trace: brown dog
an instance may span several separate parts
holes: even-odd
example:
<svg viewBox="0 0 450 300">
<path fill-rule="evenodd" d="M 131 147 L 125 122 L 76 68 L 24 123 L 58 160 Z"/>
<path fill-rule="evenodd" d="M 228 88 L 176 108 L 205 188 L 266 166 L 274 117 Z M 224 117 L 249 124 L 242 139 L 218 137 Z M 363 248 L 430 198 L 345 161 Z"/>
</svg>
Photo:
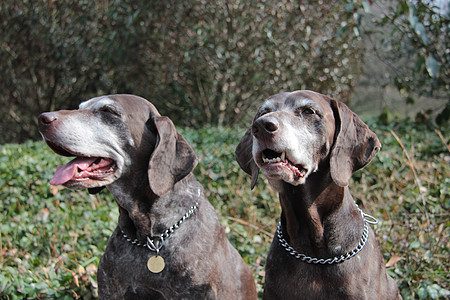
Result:
<svg viewBox="0 0 450 300">
<path fill-rule="evenodd" d="M 394 280 L 386 274 L 383 258 L 373 232 L 368 224 L 374 220 L 358 209 L 350 193 L 348 186 L 351 174 L 368 164 L 379 150 L 381 145 L 376 135 L 346 106 L 326 96 L 309 91 L 276 94 L 266 101 L 258 111 L 249 130 L 245 134 L 236 149 L 236 159 L 243 170 L 252 176 L 252 189 L 255 184 L 260 169 L 274 189 L 278 191 L 282 211 L 281 220 L 266 261 L 266 273 L 263 299 L 400 299 L 398 288 Z"/>
<path fill-rule="evenodd" d="M 77 157 L 66 165 L 58 168 L 51 183 L 77 189 L 88 188 L 92 194 L 104 187 L 111 191 L 119 207 L 119 224 L 110 239 L 104 254 L 101 258 L 98 270 L 99 297 L 106 299 L 257 299 L 255 283 L 250 269 L 229 242 L 212 206 L 205 197 L 201 186 L 191 173 L 197 163 L 194 151 L 177 131 L 169 118 L 160 116 L 155 107 L 143 98 L 130 95 L 113 95 L 95 98 L 82 103 L 79 110 L 43 113 L 39 117 L 39 129 L 46 142 L 57 154 Z"/>
</svg>

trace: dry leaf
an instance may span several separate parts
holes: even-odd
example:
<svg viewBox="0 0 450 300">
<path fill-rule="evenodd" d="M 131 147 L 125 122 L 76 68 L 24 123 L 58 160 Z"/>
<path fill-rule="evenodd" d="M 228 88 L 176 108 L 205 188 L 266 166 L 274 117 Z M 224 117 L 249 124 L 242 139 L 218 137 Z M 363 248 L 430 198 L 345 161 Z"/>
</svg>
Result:
<svg viewBox="0 0 450 300">
<path fill-rule="evenodd" d="M 96 274 L 97 270 L 97 266 L 93 264 L 91 264 L 87 266 L 86 269 L 86 273 L 91 276 Z"/>
<path fill-rule="evenodd" d="M 76 286 L 79 287 L 79 282 L 78 277 L 75 273 L 71 274 L 73 275 L 73 279 Z"/>
<path fill-rule="evenodd" d="M 50 189 L 49 187 L 51 193 L 55 196 L 56 196 L 59 190 L 60 189 L 56 186 L 52 185 L 50 185 Z"/>
<path fill-rule="evenodd" d="M 85 274 L 85 269 L 82 265 L 78 265 L 77 273 L 81 276 L 84 274 Z"/>
<path fill-rule="evenodd" d="M 389 260 L 386 264 L 386 267 L 390 267 L 395 265 L 397 263 L 403 258 L 401 257 L 396 254 L 394 254 Z"/>
</svg>

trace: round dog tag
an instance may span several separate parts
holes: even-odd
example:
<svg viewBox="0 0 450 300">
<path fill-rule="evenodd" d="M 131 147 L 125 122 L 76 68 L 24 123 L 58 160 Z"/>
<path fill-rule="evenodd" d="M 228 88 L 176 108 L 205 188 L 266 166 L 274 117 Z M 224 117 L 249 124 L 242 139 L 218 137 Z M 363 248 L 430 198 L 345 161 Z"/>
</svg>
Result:
<svg viewBox="0 0 450 300">
<path fill-rule="evenodd" d="M 152 256 L 148 259 L 147 266 L 150 272 L 155 273 L 159 273 L 163 270 L 165 266 L 165 262 L 163 258 L 161 256 L 157 255 L 153 256 Z"/>
</svg>

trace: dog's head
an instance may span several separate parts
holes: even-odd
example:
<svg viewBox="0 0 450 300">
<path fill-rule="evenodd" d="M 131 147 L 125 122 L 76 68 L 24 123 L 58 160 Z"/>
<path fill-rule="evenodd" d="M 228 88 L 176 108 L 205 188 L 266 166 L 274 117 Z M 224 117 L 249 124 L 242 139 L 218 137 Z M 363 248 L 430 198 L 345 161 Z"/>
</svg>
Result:
<svg viewBox="0 0 450 300">
<path fill-rule="evenodd" d="M 379 150 L 381 145 L 376 135 L 346 105 L 324 95 L 310 91 L 296 91 L 294 92 L 277 94 L 268 99 L 258 110 L 251 126 L 244 135 L 236 149 L 236 159 L 243 170 L 252 176 L 252 188 L 254 187 L 260 169 L 274 187 L 278 187 L 280 182 L 285 182 L 295 186 L 305 183 L 310 175 L 326 164 L 330 171 L 332 180 L 339 186 L 348 186 L 351 174 L 368 164 Z"/>
<path fill-rule="evenodd" d="M 59 155 L 76 157 L 65 166 L 59 166 L 53 178 L 50 183 L 54 185 L 63 185 L 70 188 L 77 189 L 88 188 L 91 193 L 97 192 L 106 186 L 122 181 L 123 185 L 139 184 L 147 173 L 150 188 L 157 195 L 161 196 L 168 192 L 176 182 L 180 180 L 190 173 L 196 165 L 197 159 L 192 149 L 184 138 L 178 132 L 169 118 L 160 115 L 154 106 L 145 99 L 131 95 L 112 95 L 97 97 L 81 103 L 78 110 L 66 110 L 44 113 L 39 116 L 39 129 L 44 139 L 52 150 Z"/>
</svg>

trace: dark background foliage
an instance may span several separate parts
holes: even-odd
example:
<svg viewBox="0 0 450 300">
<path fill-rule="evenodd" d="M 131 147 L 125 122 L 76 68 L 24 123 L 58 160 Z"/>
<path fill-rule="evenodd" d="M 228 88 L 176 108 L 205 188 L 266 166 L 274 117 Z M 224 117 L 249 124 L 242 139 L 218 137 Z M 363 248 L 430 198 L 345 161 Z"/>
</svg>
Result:
<svg viewBox="0 0 450 300">
<path fill-rule="evenodd" d="M 369 106 L 368 111 L 381 101 L 383 108 L 391 95 L 376 93 L 393 87 L 398 90 L 400 98 L 424 111 L 432 108 L 435 114 L 447 107 L 438 122 L 448 121 L 449 57 L 449 8 L 429 1 L 362 1 L 358 0 L 336 1 L 205 1 L 144 1 L 114 0 L 92 1 L 5 1 L 0 2 L 1 67 L 0 78 L 0 124 L 2 131 L 0 143 L 37 139 L 36 116 L 43 111 L 76 108 L 81 101 L 100 94 L 131 93 L 145 97 L 154 103 L 164 115 L 170 115 L 177 125 L 198 128 L 205 125 L 225 126 L 239 124 L 248 119 L 249 113 L 265 98 L 281 91 L 304 89 L 315 90 L 347 102 L 354 99 L 356 105 Z M 355 84 L 360 88 L 354 93 Z"/>
<path fill-rule="evenodd" d="M 0 102 L 4 108 L 0 112 L 1 125 L 4 130 L 0 142 L 19 141 L 37 137 L 36 117 L 40 112 L 57 109 L 76 108 L 81 101 L 100 94 L 119 93 L 134 93 L 149 99 L 165 114 L 170 115 L 179 126 L 230 125 L 240 121 L 252 109 L 267 97 L 282 90 L 311 89 L 344 99 L 348 98 L 360 69 L 363 53 L 360 38 L 351 30 L 355 25 L 353 14 L 357 8 L 340 1 L 304 1 L 300 2 L 282 1 L 205 1 L 47 1 L 3 1 L 0 5 L 0 19 L 2 70 L 0 74 Z"/>
</svg>

